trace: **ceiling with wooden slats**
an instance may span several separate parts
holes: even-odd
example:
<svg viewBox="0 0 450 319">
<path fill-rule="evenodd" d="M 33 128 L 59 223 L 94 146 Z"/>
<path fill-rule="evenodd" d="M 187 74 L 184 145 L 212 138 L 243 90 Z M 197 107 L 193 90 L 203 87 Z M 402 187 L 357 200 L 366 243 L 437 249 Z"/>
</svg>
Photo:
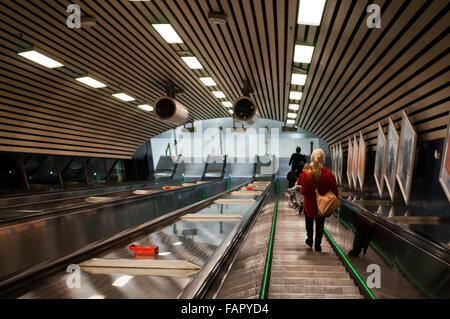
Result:
<svg viewBox="0 0 450 319">
<path fill-rule="evenodd" d="M 369 147 L 376 145 L 377 121 L 386 126 L 389 115 L 396 122 L 400 122 L 402 109 L 407 112 L 422 141 L 445 137 L 449 110 L 448 71 L 448 1 L 327 0 L 320 27 L 297 24 L 299 0 L 163 0 L 141 1 L 115 0 L 105 1 L 83 0 L 5 0 L 0 3 L 0 151 L 117 158 L 130 158 L 138 147 L 151 137 L 174 127 L 157 119 L 154 114 L 137 108 L 141 104 L 152 105 L 158 97 L 165 95 L 165 84 L 169 80 L 185 91 L 176 97 L 189 109 L 189 121 L 231 116 L 222 101 L 235 101 L 241 95 L 244 81 L 248 80 L 254 91 L 252 96 L 258 106 L 261 117 L 286 122 L 290 90 L 303 92 L 296 125 L 317 135 L 330 144 L 342 141 L 345 149 L 349 135 L 362 131 Z M 94 16 L 97 24 L 91 28 L 71 29 L 66 25 L 67 7 L 71 2 L 81 6 L 83 16 Z M 62 68 L 48 69 L 17 55 L 35 46 L 64 64 Z M 306 43 L 316 47 L 310 64 L 293 64 L 294 47 L 296 43 Z M 170 23 L 184 43 L 168 44 L 151 25 L 157 23 Z M 382 11 L 380 29 L 368 29 L 366 7 L 372 3 L 378 4 Z M 93 89 L 74 80 L 86 74 L 106 84 L 107 88 Z M 308 73 L 305 86 L 290 85 L 292 70 Z M 185 55 L 194 55 L 204 68 L 192 71 L 180 57 Z M 213 11 L 227 14 L 227 23 L 218 25 L 208 21 L 208 14 Z M 117 92 L 124 92 L 137 99 L 132 102 L 124 102 L 111 96 Z M 198 78 L 211 76 L 218 86 L 208 88 Z M 226 99 L 217 99 L 211 91 L 223 91 Z"/>
</svg>

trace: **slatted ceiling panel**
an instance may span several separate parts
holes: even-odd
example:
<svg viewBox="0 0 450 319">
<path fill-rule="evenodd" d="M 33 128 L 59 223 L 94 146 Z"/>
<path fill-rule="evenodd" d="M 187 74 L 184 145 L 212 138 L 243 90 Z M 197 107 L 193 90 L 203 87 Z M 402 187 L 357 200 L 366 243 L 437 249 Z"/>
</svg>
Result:
<svg viewBox="0 0 450 319">
<path fill-rule="evenodd" d="M 429 82 L 435 74 L 442 70 L 447 65 L 443 58 L 436 64 L 432 65 L 426 64 L 430 60 L 434 62 L 435 55 L 440 53 L 432 50 L 428 50 L 427 54 L 423 55 L 419 52 L 417 59 L 413 59 L 414 62 L 408 64 L 408 60 L 404 59 L 403 62 L 401 58 L 395 60 L 395 66 L 400 67 L 404 62 L 406 67 L 407 65 L 410 74 L 405 71 L 401 73 L 391 81 L 391 85 L 387 86 L 383 85 L 383 87 L 374 92 L 365 92 L 364 95 L 367 95 L 365 100 L 359 103 L 360 107 L 356 111 L 361 111 L 369 109 L 374 106 L 378 110 L 386 110 L 386 106 L 390 104 L 390 108 L 397 107 L 398 109 L 398 105 L 392 105 L 392 100 L 401 95 L 407 89 L 411 90 L 412 95 L 408 96 L 412 99 L 418 97 L 414 90 L 412 90 L 413 87 L 420 89 L 424 85 L 429 85 Z M 386 94 L 386 90 L 390 93 L 389 97 L 391 100 L 377 105 L 371 102 L 377 98 L 379 102 Z M 353 114 L 353 117 L 347 116 L 340 126 L 350 123 L 343 127 L 346 129 L 351 124 L 353 127 L 352 119 L 357 119 Z M 412 77 L 411 74 L 415 73 L 417 74 L 422 66 L 424 72 L 418 76 Z M 439 43 L 434 47 L 439 51 L 443 44 L 443 41 L 440 45 Z M 385 83 L 389 80 L 383 79 L 379 83 Z M 341 128 L 339 125 L 333 130 L 337 131 Z M 383 78 L 387 77 L 386 72 L 380 77 Z M 404 85 L 405 78 L 408 82 L 408 86 Z M 376 81 L 370 81 L 371 85 L 375 85 Z M 343 120 L 341 113 L 338 118 Z M 438 80 L 438 83 L 445 83 L 441 80 Z M 349 111 L 342 112 L 348 115 Z M 408 101 L 404 101 L 404 105 Z M 367 105 L 371 106 L 368 109 Z"/>
<path fill-rule="evenodd" d="M 447 83 L 448 76 L 446 59 L 448 13 L 446 1 L 406 0 L 377 0 L 382 9 L 382 29 L 369 29 L 366 24 L 368 0 L 327 1 L 321 26 L 296 25 L 299 0 L 155 0 L 143 2 L 77 0 L 84 15 L 96 16 L 97 26 L 86 29 L 69 29 L 66 25 L 68 0 L 7 1 L 1 2 L 0 53 L 2 57 L 0 64 L 0 151 L 10 151 L 121 158 L 129 158 L 139 146 L 149 138 L 174 126 L 157 120 L 153 114 L 136 108 L 140 104 L 152 104 L 160 96 L 165 94 L 165 81 L 170 80 L 186 92 L 176 97 L 190 109 L 189 121 L 229 116 L 228 111 L 210 91 L 222 90 L 231 102 L 240 96 L 244 80 L 249 79 L 262 117 L 285 121 L 288 110 L 290 90 L 301 90 L 303 94 L 296 124 L 323 138 L 330 144 L 341 141 L 346 151 L 348 137 L 362 130 L 370 150 L 376 146 L 378 120 L 386 126 L 389 115 L 399 124 L 402 109 L 408 113 L 422 141 L 445 137 L 449 107 Z M 32 44 L 64 61 L 65 67 L 51 70 L 37 65 L 17 55 Z M 310 43 L 315 46 L 312 64 L 293 64 L 295 41 Z M 170 23 L 183 40 L 183 44 L 167 44 L 153 27 L 151 23 Z M 205 67 L 201 70 L 191 70 L 181 59 L 179 51 L 191 51 Z M 86 73 L 109 86 L 103 89 L 91 89 L 73 79 Z M 309 72 L 305 86 L 290 85 L 293 67 Z M 215 25 L 208 22 L 208 13 L 213 10 L 227 14 L 227 24 Z M 121 90 L 136 98 L 134 102 L 124 103 L 110 95 Z M 206 87 L 198 78 L 203 76 L 212 76 L 218 87 Z"/>
<path fill-rule="evenodd" d="M 358 18 L 364 23 L 350 22 L 346 28 L 360 27 L 353 38 L 354 44 L 349 44 L 344 36 L 352 33 L 351 29 L 345 31 L 340 39 L 348 50 L 338 48 L 333 54 L 333 59 L 328 64 L 322 56 L 321 61 L 326 65 L 335 65 L 335 69 L 329 72 L 328 77 L 333 79 L 321 88 L 319 83 L 312 83 L 311 88 L 312 92 L 308 98 L 303 100 L 304 105 L 310 103 L 314 110 L 303 117 L 303 126 L 331 143 L 341 141 L 359 130 L 367 130 L 370 124 L 376 129 L 376 122 L 405 108 L 408 112 L 422 108 L 428 108 L 432 102 L 448 111 L 448 91 L 444 92 L 448 76 L 445 71 L 445 42 L 447 24 L 445 3 L 437 1 L 432 2 L 420 1 L 412 3 L 403 1 L 380 3 L 384 7 L 382 18 L 383 30 L 369 30 L 365 25 L 365 1 L 358 1 L 353 11 L 358 17 L 350 17 L 349 22 Z M 444 116 L 439 120 L 430 120 L 433 110 L 427 109 L 418 131 L 429 129 L 437 129 L 440 134 L 432 134 L 433 138 L 445 136 L 445 130 L 440 129 L 440 121 L 445 122 L 445 111 L 437 117 Z M 324 51 L 330 45 L 327 41 Z M 341 63 L 335 63 L 339 57 Z M 430 91 L 438 94 L 430 95 Z M 341 15 L 337 13 L 336 20 Z M 354 50 L 357 45 L 360 49 Z"/>
</svg>

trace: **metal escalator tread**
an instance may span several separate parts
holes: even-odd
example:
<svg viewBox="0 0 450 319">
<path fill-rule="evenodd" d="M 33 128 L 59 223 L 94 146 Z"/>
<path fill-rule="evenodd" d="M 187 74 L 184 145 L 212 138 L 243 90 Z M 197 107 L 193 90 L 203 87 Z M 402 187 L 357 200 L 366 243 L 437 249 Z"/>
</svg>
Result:
<svg viewBox="0 0 450 319">
<path fill-rule="evenodd" d="M 358 288 L 326 239 L 322 239 L 322 253 L 315 252 L 305 244 L 306 233 L 304 216 L 299 216 L 296 210 L 289 207 L 286 198 L 281 197 L 279 203 L 272 258 L 269 291 L 268 298 L 295 299 L 359 299 L 363 298 Z"/>
</svg>

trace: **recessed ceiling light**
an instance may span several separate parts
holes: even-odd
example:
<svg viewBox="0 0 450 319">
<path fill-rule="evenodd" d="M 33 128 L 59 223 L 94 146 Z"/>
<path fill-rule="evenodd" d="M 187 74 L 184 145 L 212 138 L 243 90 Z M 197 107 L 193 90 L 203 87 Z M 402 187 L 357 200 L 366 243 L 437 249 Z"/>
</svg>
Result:
<svg viewBox="0 0 450 319">
<path fill-rule="evenodd" d="M 116 93 L 118 94 L 113 94 L 113 96 L 123 101 L 127 101 L 126 102 L 130 101 L 134 101 L 135 99 L 132 97 L 124 93 Z"/>
<path fill-rule="evenodd" d="M 133 278 L 133 276 L 125 275 L 118 277 L 113 283 L 112 286 L 121 287 L 125 286 L 129 281 L 129 280 Z"/>
<path fill-rule="evenodd" d="M 216 84 L 214 80 L 210 77 L 203 77 L 199 79 L 206 85 L 204 86 L 216 86 Z"/>
<path fill-rule="evenodd" d="M 215 97 L 220 99 L 221 98 L 226 98 L 226 97 L 222 91 L 215 91 L 211 92 L 213 93 Z"/>
<path fill-rule="evenodd" d="M 233 114 L 233 110 L 229 110 L 229 113 L 232 114 Z"/>
<path fill-rule="evenodd" d="M 182 39 L 181 39 L 173 28 L 170 24 L 152 24 L 152 25 L 155 29 L 163 38 L 166 42 L 171 43 L 183 43 Z"/>
<path fill-rule="evenodd" d="M 321 22 L 322 17 L 326 0 L 301 0 L 300 3 L 297 23 L 300 24 L 319 26 Z"/>
<path fill-rule="evenodd" d="M 231 102 L 227 101 L 226 102 L 222 102 L 222 104 L 226 107 L 232 107 L 233 105 Z"/>
<path fill-rule="evenodd" d="M 297 116 L 297 114 L 295 113 L 288 113 L 287 116 L 288 118 L 295 119 Z"/>
<path fill-rule="evenodd" d="M 96 80 L 92 78 L 87 76 L 88 77 L 84 77 L 76 78 L 77 82 L 78 81 L 94 88 L 102 88 L 106 87 L 106 84 L 103 83 Z"/>
<path fill-rule="evenodd" d="M 189 68 L 194 69 L 203 69 L 203 67 L 200 63 L 196 57 L 182 57 L 183 61 L 187 64 Z"/>
<path fill-rule="evenodd" d="M 290 99 L 293 100 L 301 100 L 302 96 L 302 92 L 295 91 L 291 91 L 290 94 Z"/>
<path fill-rule="evenodd" d="M 305 74 L 292 74 L 291 83 L 293 85 L 304 85 L 306 82 L 307 75 Z"/>
<path fill-rule="evenodd" d="M 294 111 L 298 111 L 299 109 L 299 104 L 289 104 L 289 109 Z"/>
<path fill-rule="evenodd" d="M 314 48 L 313 46 L 301 45 L 295 45 L 294 58 L 294 62 L 297 63 L 310 63 L 312 59 Z"/>
<path fill-rule="evenodd" d="M 34 50 L 30 50 L 32 51 L 28 51 L 19 53 L 19 55 L 32 61 L 39 64 L 49 68 L 55 68 L 64 66 L 64 65 Z"/>
<path fill-rule="evenodd" d="M 287 120 L 286 122 L 287 124 L 291 124 L 294 125 L 295 124 L 295 120 Z"/>
<path fill-rule="evenodd" d="M 146 111 L 153 111 L 153 107 L 147 104 L 143 104 L 145 105 L 138 105 L 138 108 L 142 109 Z"/>
</svg>

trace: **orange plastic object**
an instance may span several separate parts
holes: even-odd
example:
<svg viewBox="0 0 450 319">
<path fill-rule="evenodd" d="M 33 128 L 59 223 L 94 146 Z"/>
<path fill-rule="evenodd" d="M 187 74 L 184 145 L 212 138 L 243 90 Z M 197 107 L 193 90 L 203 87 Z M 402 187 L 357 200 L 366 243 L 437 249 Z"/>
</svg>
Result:
<svg viewBox="0 0 450 319">
<path fill-rule="evenodd" d="M 250 191 L 253 190 L 253 187 L 246 187 L 246 189 Z"/>
<path fill-rule="evenodd" d="M 163 189 L 165 190 L 169 190 L 172 188 L 169 186 L 163 186 Z"/>
<path fill-rule="evenodd" d="M 129 249 L 132 251 L 137 255 L 158 255 L 158 246 L 138 246 L 134 244 L 130 244 Z"/>
</svg>

